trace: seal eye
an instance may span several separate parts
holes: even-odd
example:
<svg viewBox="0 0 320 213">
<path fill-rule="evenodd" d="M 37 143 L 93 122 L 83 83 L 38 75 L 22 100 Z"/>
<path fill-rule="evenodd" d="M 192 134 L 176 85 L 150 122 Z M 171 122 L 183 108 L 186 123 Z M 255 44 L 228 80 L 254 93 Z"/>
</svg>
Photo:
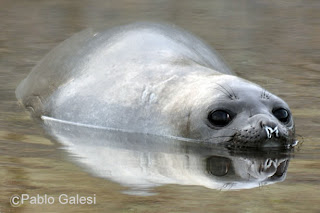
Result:
<svg viewBox="0 0 320 213">
<path fill-rule="evenodd" d="M 230 123 L 230 122 L 232 119 L 231 115 L 227 111 L 221 110 L 215 110 L 217 111 L 210 112 L 208 116 L 208 119 L 211 124 L 215 126 L 221 127 L 225 126 Z"/>
<path fill-rule="evenodd" d="M 280 108 L 275 110 L 274 109 L 273 113 L 276 118 L 283 123 L 288 123 L 290 119 L 290 115 L 288 111 L 286 109 Z"/>
</svg>

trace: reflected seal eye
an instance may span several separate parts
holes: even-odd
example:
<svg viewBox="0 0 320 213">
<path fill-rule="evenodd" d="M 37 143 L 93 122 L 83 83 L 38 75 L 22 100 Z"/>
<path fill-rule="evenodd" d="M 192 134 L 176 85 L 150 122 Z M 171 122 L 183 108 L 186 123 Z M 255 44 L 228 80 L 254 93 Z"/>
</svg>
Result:
<svg viewBox="0 0 320 213">
<path fill-rule="evenodd" d="M 232 162 L 229 158 L 217 156 L 212 156 L 206 159 L 206 169 L 208 173 L 214 176 L 222 177 L 228 174 L 232 166 Z"/>
<path fill-rule="evenodd" d="M 213 125 L 219 127 L 223 127 L 227 125 L 231 122 L 232 118 L 233 118 L 230 113 L 224 110 L 217 110 L 209 113 L 208 118 L 209 122 Z"/>
<path fill-rule="evenodd" d="M 280 109 L 273 110 L 273 114 L 277 119 L 283 123 L 288 123 L 290 119 L 290 113 L 288 112 L 289 111 L 283 108 L 278 108 Z"/>
</svg>

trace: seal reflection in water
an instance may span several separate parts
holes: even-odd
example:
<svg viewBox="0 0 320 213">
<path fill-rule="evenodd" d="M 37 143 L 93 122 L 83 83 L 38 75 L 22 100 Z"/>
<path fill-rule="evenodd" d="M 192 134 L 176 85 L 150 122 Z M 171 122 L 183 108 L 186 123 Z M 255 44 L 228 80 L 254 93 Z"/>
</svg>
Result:
<svg viewBox="0 0 320 213">
<path fill-rule="evenodd" d="M 169 184 L 192 185 L 202 186 L 210 189 L 229 190 L 248 189 L 280 182 L 285 179 L 291 155 L 291 150 L 254 150 L 245 151 L 237 149 L 229 149 L 224 146 L 220 146 L 212 144 L 201 144 L 182 141 L 165 137 L 133 133 L 125 133 L 117 131 L 80 126 L 54 120 L 45 120 L 45 126 L 50 134 L 56 138 L 56 140 L 65 145 L 65 149 L 74 157 L 73 159 L 89 172 L 96 176 L 114 181 L 129 188 L 124 193 L 139 195 L 150 195 L 154 194 L 153 187 Z"/>
<path fill-rule="evenodd" d="M 81 125 L 96 127 L 105 127 L 125 131 L 167 136 L 195 141 L 202 141 L 212 143 L 221 143 L 243 147 L 290 147 L 295 145 L 294 134 L 294 124 L 289 107 L 283 100 L 255 84 L 235 76 L 227 67 L 214 51 L 196 37 L 174 26 L 151 23 L 137 23 L 104 31 L 86 30 L 76 34 L 62 43 L 46 55 L 42 60 L 21 83 L 16 90 L 16 96 L 23 105 L 31 110 L 35 116 L 45 119 L 55 119 Z"/>
</svg>

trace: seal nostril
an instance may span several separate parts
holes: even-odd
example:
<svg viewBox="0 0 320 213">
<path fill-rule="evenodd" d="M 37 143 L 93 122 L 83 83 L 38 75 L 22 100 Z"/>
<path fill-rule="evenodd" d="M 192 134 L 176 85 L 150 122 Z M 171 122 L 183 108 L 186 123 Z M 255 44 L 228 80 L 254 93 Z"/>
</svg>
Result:
<svg viewBox="0 0 320 213">
<path fill-rule="evenodd" d="M 273 128 L 277 127 L 277 123 L 269 120 L 264 120 L 260 121 L 260 126 L 263 130 L 265 127 L 269 127 Z"/>
<path fill-rule="evenodd" d="M 272 138 L 273 132 L 275 135 L 275 137 L 279 137 L 279 133 L 278 126 L 277 126 L 274 128 L 273 128 L 266 126 L 265 129 L 267 135 L 267 139 L 268 137 L 269 139 Z"/>
</svg>

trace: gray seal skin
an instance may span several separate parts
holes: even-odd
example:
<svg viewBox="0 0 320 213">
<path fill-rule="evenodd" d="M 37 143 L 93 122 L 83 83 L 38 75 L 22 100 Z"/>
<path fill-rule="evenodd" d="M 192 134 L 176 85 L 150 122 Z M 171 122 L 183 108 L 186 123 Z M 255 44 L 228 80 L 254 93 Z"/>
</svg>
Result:
<svg viewBox="0 0 320 213">
<path fill-rule="evenodd" d="M 110 128 L 125 131 L 185 138 L 197 141 L 203 141 L 211 143 L 223 143 L 239 146 L 268 147 L 288 147 L 295 144 L 294 135 L 294 123 L 288 105 L 281 99 L 255 84 L 236 76 L 224 63 L 221 58 L 202 41 L 189 33 L 175 26 L 153 23 L 136 23 L 103 31 L 85 30 L 64 41 L 50 52 L 36 65 L 28 76 L 21 82 L 16 91 L 17 98 L 24 106 L 30 109 L 36 117 L 56 119 L 77 124 Z"/>
</svg>

